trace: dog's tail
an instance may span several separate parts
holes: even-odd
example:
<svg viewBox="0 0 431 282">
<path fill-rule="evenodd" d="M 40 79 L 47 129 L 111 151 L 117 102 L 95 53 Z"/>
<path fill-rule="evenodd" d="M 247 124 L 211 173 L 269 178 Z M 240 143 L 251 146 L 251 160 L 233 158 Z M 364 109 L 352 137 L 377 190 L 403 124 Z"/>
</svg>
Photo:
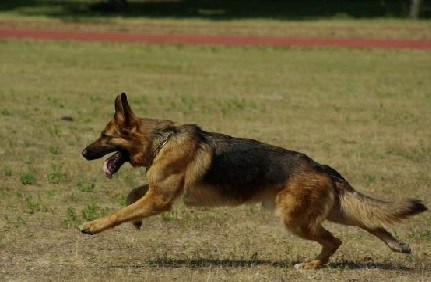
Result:
<svg viewBox="0 0 431 282">
<path fill-rule="evenodd" d="M 338 214 L 344 219 L 342 223 L 346 223 L 352 225 L 356 225 L 370 230 L 386 226 L 400 221 L 409 217 L 423 212 L 427 210 L 427 207 L 419 200 L 412 199 L 395 202 L 388 202 L 375 199 L 354 190 L 352 186 L 343 178 L 331 176 L 332 179 L 339 196 L 339 209 Z"/>
</svg>

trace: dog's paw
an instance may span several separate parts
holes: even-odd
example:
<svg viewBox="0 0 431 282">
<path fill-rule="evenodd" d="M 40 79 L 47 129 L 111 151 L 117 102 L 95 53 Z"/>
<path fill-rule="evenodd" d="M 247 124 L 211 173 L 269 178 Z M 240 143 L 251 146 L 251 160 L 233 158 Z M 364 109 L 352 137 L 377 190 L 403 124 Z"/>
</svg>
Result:
<svg viewBox="0 0 431 282">
<path fill-rule="evenodd" d="M 93 232 L 89 229 L 85 227 L 83 226 L 85 225 L 82 225 L 77 228 L 79 229 L 81 233 L 89 235 L 93 235 L 96 233 L 91 233 Z"/>
<path fill-rule="evenodd" d="M 409 245 L 403 242 L 399 242 L 399 249 L 395 251 L 402 253 L 409 254 L 411 253 L 411 249 L 410 249 Z"/>
<path fill-rule="evenodd" d="M 81 233 L 84 234 L 89 235 L 93 235 L 97 233 L 95 232 L 90 228 L 92 227 L 87 224 L 89 223 L 84 223 L 84 224 L 78 227 Z"/>
<path fill-rule="evenodd" d="M 79 229 L 83 234 L 92 235 L 96 234 L 104 230 L 104 228 L 100 221 L 101 220 L 93 220 L 95 221 L 85 222 L 83 225 L 79 226 Z"/>
<path fill-rule="evenodd" d="M 325 264 L 322 261 L 318 260 L 313 260 L 309 262 L 295 264 L 294 267 L 296 269 L 312 269 L 321 267 Z"/>
<path fill-rule="evenodd" d="M 135 229 L 140 230 L 142 226 L 142 221 L 140 220 L 138 221 L 136 221 L 132 222 L 132 223 L 135 228 Z"/>
</svg>

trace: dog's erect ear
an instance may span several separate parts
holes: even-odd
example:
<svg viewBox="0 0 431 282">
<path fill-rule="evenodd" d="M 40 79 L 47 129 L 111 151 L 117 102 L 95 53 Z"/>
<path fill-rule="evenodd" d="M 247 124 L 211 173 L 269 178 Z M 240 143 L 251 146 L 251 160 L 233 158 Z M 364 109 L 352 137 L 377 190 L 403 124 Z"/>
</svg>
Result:
<svg viewBox="0 0 431 282">
<path fill-rule="evenodd" d="M 125 126 L 131 126 L 133 122 L 136 118 L 131 108 L 128 103 L 127 97 L 125 93 L 122 93 L 116 97 L 115 102 L 115 113 L 114 117 L 118 125 L 119 124 Z"/>
</svg>

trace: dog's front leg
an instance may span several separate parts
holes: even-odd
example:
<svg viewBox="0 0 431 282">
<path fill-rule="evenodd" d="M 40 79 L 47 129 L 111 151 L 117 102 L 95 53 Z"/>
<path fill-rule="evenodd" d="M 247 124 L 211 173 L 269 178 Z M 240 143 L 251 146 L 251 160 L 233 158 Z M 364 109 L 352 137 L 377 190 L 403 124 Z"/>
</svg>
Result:
<svg viewBox="0 0 431 282">
<path fill-rule="evenodd" d="M 112 228 L 124 222 L 134 221 L 140 219 L 166 211 L 170 210 L 176 195 L 175 191 L 171 191 L 174 193 L 169 193 L 169 189 L 162 189 L 159 187 L 151 187 L 151 185 L 146 195 L 137 201 L 126 207 L 125 207 L 114 213 L 105 217 L 84 223 L 83 225 L 79 227 L 82 233 L 91 235 L 99 233 L 107 229 Z"/>
</svg>

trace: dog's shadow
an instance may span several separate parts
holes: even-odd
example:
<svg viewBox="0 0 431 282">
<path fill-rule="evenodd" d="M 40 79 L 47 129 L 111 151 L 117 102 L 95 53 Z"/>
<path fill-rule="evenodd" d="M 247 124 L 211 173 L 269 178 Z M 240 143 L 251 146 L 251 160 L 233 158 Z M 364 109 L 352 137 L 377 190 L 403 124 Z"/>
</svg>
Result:
<svg viewBox="0 0 431 282">
<path fill-rule="evenodd" d="M 292 261 L 288 260 L 276 261 L 257 259 L 214 259 L 210 258 L 192 259 L 182 259 L 160 258 L 161 259 L 150 260 L 141 264 L 122 265 L 110 266 L 117 268 L 146 268 L 150 267 L 165 268 L 209 268 L 213 267 L 234 268 L 251 268 L 259 266 L 267 266 L 277 268 L 293 268 L 298 261 Z M 405 266 L 397 264 L 389 263 L 363 262 L 344 261 L 340 262 L 330 263 L 322 268 L 324 269 L 344 270 L 367 269 L 374 269 L 400 271 L 409 271 L 412 269 Z"/>
<path fill-rule="evenodd" d="M 391 263 L 366 262 L 356 262 L 350 261 L 345 261 L 331 263 L 327 263 L 329 264 L 324 268 L 335 269 L 345 270 L 364 269 L 378 269 L 383 270 L 404 271 L 411 271 L 412 269 L 404 265 Z"/>
<path fill-rule="evenodd" d="M 151 265 L 157 267 L 161 267 L 176 268 L 178 267 L 195 268 L 222 267 L 227 268 L 250 268 L 261 265 L 265 265 L 277 267 L 287 267 L 292 264 L 288 261 L 282 262 L 274 262 L 269 260 L 253 259 L 212 259 L 206 258 L 185 260 L 179 259 L 173 259 L 163 258 L 161 259 L 153 260 L 148 263 Z"/>
</svg>

